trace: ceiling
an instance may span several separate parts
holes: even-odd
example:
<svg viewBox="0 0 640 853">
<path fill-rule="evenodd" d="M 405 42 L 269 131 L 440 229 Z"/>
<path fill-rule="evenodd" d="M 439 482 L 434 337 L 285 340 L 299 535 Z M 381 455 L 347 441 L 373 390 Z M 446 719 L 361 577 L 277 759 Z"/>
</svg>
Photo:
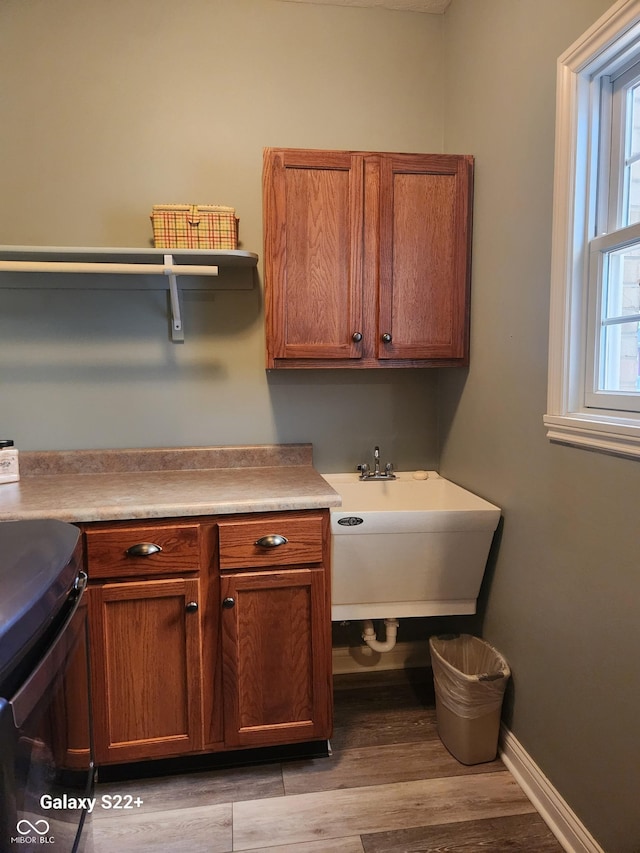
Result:
<svg viewBox="0 0 640 853">
<path fill-rule="evenodd" d="M 315 3 L 325 5 L 383 7 L 391 9 L 430 13 L 443 14 L 452 0 L 287 0 L 287 2 L 300 2 Z"/>
</svg>

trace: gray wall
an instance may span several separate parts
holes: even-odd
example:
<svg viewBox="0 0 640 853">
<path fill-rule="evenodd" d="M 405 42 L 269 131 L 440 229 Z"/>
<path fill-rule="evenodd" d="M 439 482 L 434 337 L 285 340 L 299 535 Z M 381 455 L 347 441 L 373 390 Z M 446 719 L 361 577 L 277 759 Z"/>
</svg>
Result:
<svg viewBox="0 0 640 853">
<path fill-rule="evenodd" d="M 81 246 L 150 246 L 149 214 L 154 203 L 190 202 L 232 204 L 239 214 L 242 248 L 262 254 L 261 168 L 263 146 L 278 146 L 415 151 L 443 150 L 442 17 L 263 0 L 109 0 L 3 0 L 0 6 L 0 243 Z M 25 449 L 154 446 L 312 441 L 316 465 L 323 470 L 350 470 L 377 442 L 397 467 L 436 467 L 436 373 L 432 370 L 265 374 L 260 265 L 254 290 L 184 296 L 185 344 L 168 342 L 165 294 L 148 292 L 0 291 L 0 432 Z"/>
<path fill-rule="evenodd" d="M 640 847 L 638 716 L 640 704 L 638 526 L 640 467 L 637 462 L 548 443 L 541 420 L 546 406 L 548 319 L 554 140 L 556 58 L 610 5 L 602 0 L 454 0 L 446 17 L 446 149 L 472 151 L 476 156 L 471 367 L 467 375 L 448 373 L 442 382 L 440 408 L 442 439 L 440 471 L 504 507 L 504 526 L 498 556 L 485 589 L 484 635 L 506 654 L 514 671 L 507 702 L 507 720 L 512 731 L 608 853 L 637 853 Z"/>
</svg>

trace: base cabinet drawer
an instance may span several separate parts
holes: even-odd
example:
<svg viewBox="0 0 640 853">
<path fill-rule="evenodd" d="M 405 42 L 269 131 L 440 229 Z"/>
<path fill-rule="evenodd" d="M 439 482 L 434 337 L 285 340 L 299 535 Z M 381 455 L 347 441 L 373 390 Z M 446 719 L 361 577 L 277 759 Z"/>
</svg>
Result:
<svg viewBox="0 0 640 853">
<path fill-rule="evenodd" d="M 181 572 L 198 572 L 200 565 L 200 525 L 196 523 L 167 524 L 153 523 L 141 525 L 94 527 L 87 528 L 85 532 L 86 550 L 90 578 L 138 577 L 144 575 L 175 574 Z"/>
<path fill-rule="evenodd" d="M 218 525 L 220 566 L 221 570 L 316 563 L 321 563 L 323 559 L 323 542 L 324 536 L 323 517 L 320 513 L 301 515 L 285 513 L 277 513 L 259 517 L 254 520 L 221 520 Z"/>
</svg>

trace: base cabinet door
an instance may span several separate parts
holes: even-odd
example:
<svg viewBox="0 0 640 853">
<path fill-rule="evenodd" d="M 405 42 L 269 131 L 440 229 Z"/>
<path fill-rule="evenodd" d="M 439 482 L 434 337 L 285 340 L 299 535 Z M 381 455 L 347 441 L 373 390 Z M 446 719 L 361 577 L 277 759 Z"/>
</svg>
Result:
<svg viewBox="0 0 640 853">
<path fill-rule="evenodd" d="M 89 588 L 93 703 L 96 763 L 127 762 L 191 752 L 200 748 L 202 741 L 201 698 L 201 647 L 198 579 L 176 579 L 109 583 Z"/>
<path fill-rule="evenodd" d="M 279 570 L 232 573 L 222 576 L 222 637 L 225 743 L 227 747 L 263 746 L 329 738 L 331 734 L 331 648 L 330 623 L 326 610 L 325 574 L 322 568 L 292 568 Z"/>
</svg>

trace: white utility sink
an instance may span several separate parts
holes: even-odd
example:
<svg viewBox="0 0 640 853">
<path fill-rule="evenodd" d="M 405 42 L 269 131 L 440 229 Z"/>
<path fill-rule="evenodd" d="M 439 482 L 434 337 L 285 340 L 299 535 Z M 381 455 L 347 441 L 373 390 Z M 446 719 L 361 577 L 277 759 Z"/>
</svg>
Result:
<svg viewBox="0 0 640 853">
<path fill-rule="evenodd" d="M 474 613 L 491 543 L 501 512 L 498 507 L 432 472 L 396 472 L 396 480 L 360 480 L 356 473 L 322 475 L 342 497 L 342 507 L 331 508 L 332 554 L 332 620 L 341 620 L 465 614 Z"/>
</svg>

